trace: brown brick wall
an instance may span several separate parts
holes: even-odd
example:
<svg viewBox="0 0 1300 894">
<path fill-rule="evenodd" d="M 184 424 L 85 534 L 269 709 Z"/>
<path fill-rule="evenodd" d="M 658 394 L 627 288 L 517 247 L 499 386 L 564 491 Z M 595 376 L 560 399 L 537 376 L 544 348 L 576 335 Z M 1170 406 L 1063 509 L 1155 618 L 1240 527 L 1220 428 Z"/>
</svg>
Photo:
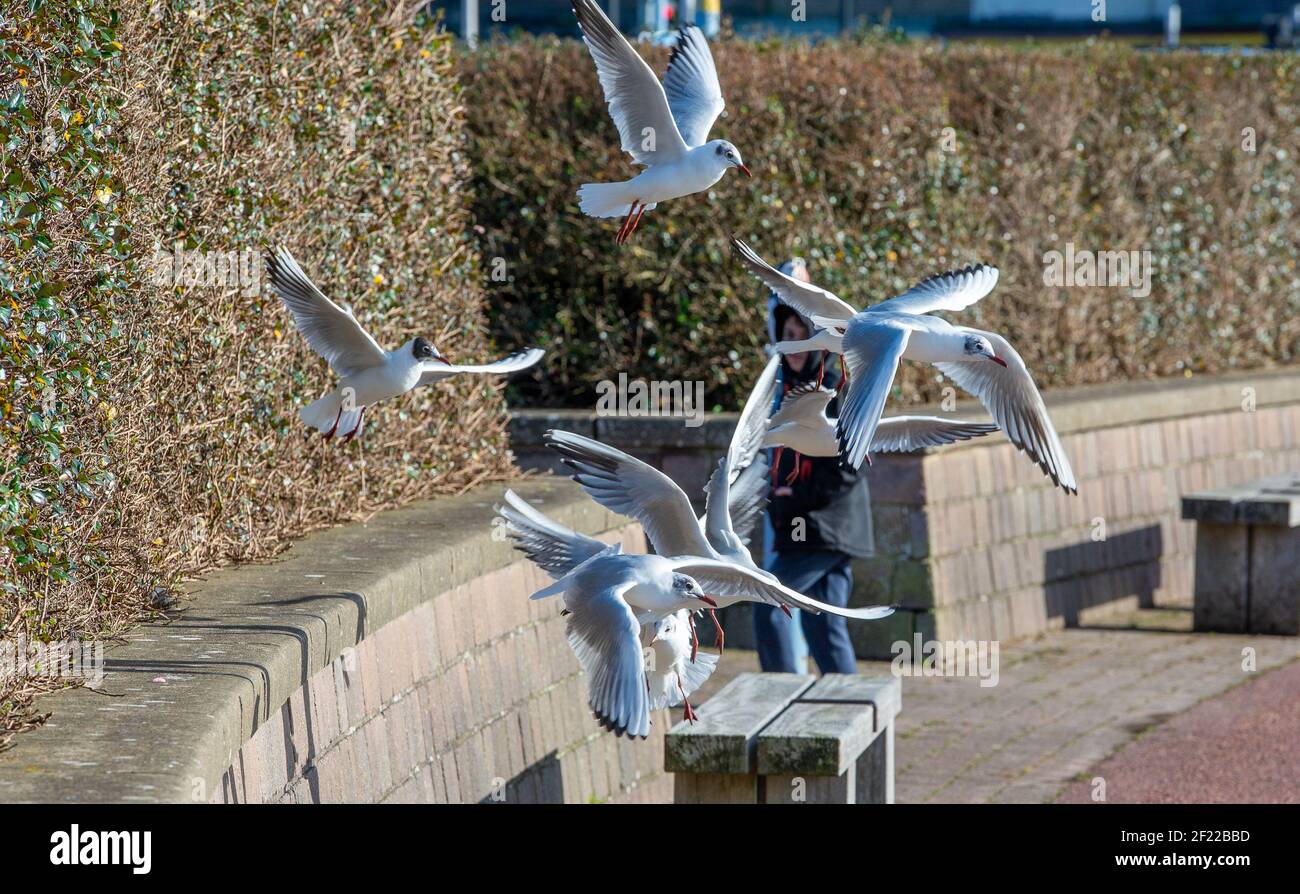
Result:
<svg viewBox="0 0 1300 894">
<path fill-rule="evenodd" d="M 456 803 L 499 800 L 509 803 L 553 802 L 672 801 L 672 777 L 662 772 L 663 736 L 668 717 L 658 713 L 649 740 L 629 743 L 599 729 L 586 706 L 585 682 L 567 642 L 557 600 L 529 601 L 527 596 L 550 580 L 530 562 L 518 561 L 432 598 L 375 631 L 315 674 L 241 747 L 212 800 L 222 802 L 397 802 Z M 644 537 L 631 525 L 601 537 L 622 540 L 629 551 L 644 551 Z"/>
<path fill-rule="evenodd" d="M 1179 497 L 1194 491 L 1300 468 L 1300 405 L 1216 413 L 1070 433 L 1062 438 L 1079 480 L 1079 494 L 1072 497 L 1055 488 L 1006 440 L 991 438 L 970 447 L 939 451 L 922 457 L 885 457 L 870 471 L 880 557 L 862 565 L 859 584 L 872 598 L 901 603 L 912 617 L 897 619 L 890 630 L 859 625 L 863 645 L 876 652 L 886 639 L 916 631 L 941 638 L 1011 639 L 1062 626 L 1084 624 L 1114 611 L 1152 605 L 1191 607 L 1194 523 L 1179 520 Z M 1105 540 L 1093 540 L 1103 525 Z"/>
</svg>

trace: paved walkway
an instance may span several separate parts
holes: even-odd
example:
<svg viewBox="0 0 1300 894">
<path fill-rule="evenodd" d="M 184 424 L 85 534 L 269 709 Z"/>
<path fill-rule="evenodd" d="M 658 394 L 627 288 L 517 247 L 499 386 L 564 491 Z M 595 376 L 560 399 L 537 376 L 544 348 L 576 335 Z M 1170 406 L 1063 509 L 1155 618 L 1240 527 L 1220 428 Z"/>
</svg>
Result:
<svg viewBox="0 0 1300 894">
<path fill-rule="evenodd" d="M 977 678 L 903 678 L 903 710 L 898 722 L 896 794 L 898 802 L 1050 802 L 1076 781 L 1092 779 L 1095 766 L 1155 726 L 1213 696 L 1256 678 L 1261 689 L 1249 687 L 1250 702 L 1231 695 L 1237 708 L 1188 718 L 1193 727 L 1174 726 L 1175 735 L 1203 735 L 1225 723 L 1249 727 L 1236 737 L 1224 731 L 1223 747 L 1239 748 L 1239 764 L 1290 762 L 1293 795 L 1300 756 L 1296 682 L 1300 664 L 1291 665 L 1275 684 L 1263 672 L 1300 658 L 1300 638 L 1199 634 L 1169 628 L 1186 627 L 1186 612 L 1141 612 L 1120 629 L 1069 629 L 1001 647 L 999 684 L 982 688 Z M 1149 751 L 1118 755 L 1108 778 L 1108 800 L 1119 800 L 1118 788 L 1141 800 L 1167 800 L 1184 773 L 1196 773 L 1216 752 L 1188 752 L 1187 764 L 1173 757 L 1159 764 L 1166 782 L 1139 789 L 1129 781 L 1145 774 Z M 704 695 L 715 691 L 735 674 L 758 669 L 755 653 L 729 650 Z M 1244 721 L 1241 717 L 1272 701 L 1292 712 L 1289 721 Z M 861 673 L 883 675 L 891 671 L 887 662 L 860 662 Z M 1258 799 L 1251 793 L 1233 794 L 1233 779 L 1224 778 L 1218 791 L 1236 800 Z M 1243 671 L 1243 648 L 1254 648 L 1257 673 Z"/>
<path fill-rule="evenodd" d="M 1279 669 L 1253 676 L 1250 681 L 1203 702 L 1146 733 L 1089 771 L 1106 782 L 1106 801 L 1116 803 L 1300 803 L 1300 662 L 1293 662 Z M 1091 802 L 1092 787 L 1086 779 L 1069 786 L 1059 800 L 1067 802 Z"/>
</svg>

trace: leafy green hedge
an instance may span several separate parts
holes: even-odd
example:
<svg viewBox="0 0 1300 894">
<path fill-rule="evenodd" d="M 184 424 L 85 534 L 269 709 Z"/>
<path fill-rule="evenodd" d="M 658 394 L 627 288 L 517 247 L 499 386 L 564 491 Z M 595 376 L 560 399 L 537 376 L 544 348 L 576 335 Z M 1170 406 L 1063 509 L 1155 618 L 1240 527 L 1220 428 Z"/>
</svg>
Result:
<svg viewBox="0 0 1300 894">
<path fill-rule="evenodd" d="M 1055 386 L 1292 363 L 1300 349 L 1300 243 L 1297 239 L 1298 61 L 1292 53 L 1246 57 L 1138 52 L 1101 42 L 1052 49 L 920 44 L 720 41 L 714 47 L 728 108 L 711 135 L 736 142 L 756 176 L 750 182 L 732 172 L 707 195 L 668 202 L 646 216 L 632 242 L 620 249 L 612 242 L 617 223 L 581 217 L 574 192 L 583 181 L 626 179 L 638 171 L 620 152 L 587 52 L 577 41 L 530 40 L 487 47 L 463 63 L 474 152 L 474 209 L 486 258 L 503 258 L 509 280 L 489 283 L 493 326 L 502 342 L 542 333 L 550 347 L 548 376 L 519 385 L 531 403 L 590 407 L 596 380 L 628 374 L 704 380 L 710 404 L 733 409 L 761 364 L 764 307 L 725 243 L 728 231 L 743 236 L 773 262 L 802 253 L 816 280 L 860 307 L 900 291 L 921 277 L 977 259 L 1002 269 L 999 289 L 961 320 L 1005 331 L 1026 357 L 1042 385 Z M 1070 243 L 1087 250 L 1150 250 L 1157 267 L 1150 296 L 1136 299 L 1126 289 L 1046 287 L 1043 256 Z M 935 398 L 940 387 L 932 371 L 910 365 L 896 387 L 901 399 Z M 667 51 L 642 49 L 662 73 Z M 1255 152 L 1243 148 L 1246 127 L 1254 128 Z"/>
<path fill-rule="evenodd" d="M 180 578 L 228 560 L 267 557 L 308 529 L 509 473 L 503 401 L 495 381 L 457 382 L 374 407 L 362 437 L 346 445 L 307 437 L 296 411 L 334 384 L 325 364 L 310 351 L 260 273 L 265 245 L 287 244 L 323 290 L 348 303 L 382 343 L 428 335 L 453 358 L 488 357 L 479 256 L 468 236 L 467 163 L 452 38 L 405 2 L 282 4 L 188 0 L 66 1 L 2 0 L 4 65 L 0 83 L 4 239 L 0 262 L 0 538 L 0 637 L 59 638 L 111 635 L 156 607 Z M 0 695 L 0 738 L 17 713 L 26 682 Z M 230 256 L 246 279 L 224 279 L 192 261 Z M 168 267 L 177 256 L 191 260 L 180 276 Z"/>
<path fill-rule="evenodd" d="M 0 255 L 0 527 L 0 636 L 21 633 L 43 639 L 93 623 L 98 610 L 92 601 L 65 615 L 57 610 L 57 592 L 75 579 L 94 589 L 112 560 L 95 538 L 99 514 L 116 480 L 107 460 L 113 423 L 105 401 L 111 373 L 110 358 L 120 337 L 113 310 L 131 284 L 124 231 L 116 209 L 121 97 L 114 89 L 122 64 L 119 22 L 106 5 L 87 0 L 71 0 L 62 4 L 6 3 L 0 15 L 0 178 L 0 216 L 4 232 Z M 27 694 L 20 680 L 0 678 L 0 746 Z"/>
<path fill-rule="evenodd" d="M 7 603 L 33 587 L 62 586 L 73 574 L 98 575 L 106 558 L 93 542 L 90 506 L 103 501 L 115 478 L 105 459 L 111 422 L 103 404 L 113 343 L 119 338 L 113 310 L 130 284 L 123 228 L 116 209 L 121 96 L 113 89 L 122 61 L 117 18 L 103 5 L 87 0 L 59 4 L 7 4 L 1 48 L 5 62 L 0 92 L 0 150 L 3 168 L 3 260 L 0 264 L 0 381 L 0 538 L 1 589 Z M 27 605 L 24 623 L 37 633 L 47 632 L 53 619 L 34 602 Z"/>
</svg>

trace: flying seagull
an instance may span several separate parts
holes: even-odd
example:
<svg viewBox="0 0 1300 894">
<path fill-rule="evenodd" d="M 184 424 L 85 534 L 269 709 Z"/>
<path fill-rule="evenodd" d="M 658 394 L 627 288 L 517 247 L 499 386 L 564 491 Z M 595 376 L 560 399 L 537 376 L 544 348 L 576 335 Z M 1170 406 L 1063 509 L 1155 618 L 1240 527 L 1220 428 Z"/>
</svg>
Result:
<svg viewBox="0 0 1300 894">
<path fill-rule="evenodd" d="M 573 7 L 585 41 L 595 63 L 609 111 L 620 134 L 622 149 L 647 170 L 630 180 L 614 183 L 587 183 L 578 190 L 581 212 L 597 218 L 625 217 L 615 240 L 621 244 L 636 230 L 643 212 L 654 209 L 659 202 L 703 191 L 717 183 L 729 168 L 735 167 L 752 177 L 735 145 L 725 140 L 706 141 L 710 129 L 725 106 L 713 59 L 703 32 L 694 24 L 681 28 L 662 84 L 594 0 L 573 0 Z"/>
<path fill-rule="evenodd" d="M 837 392 L 808 383 L 795 388 L 786 394 L 779 409 L 768 419 L 768 427 L 762 443 L 764 447 L 787 447 L 807 456 L 826 457 L 838 455 L 839 449 L 835 431 L 835 421 L 826 415 L 827 406 Z M 997 431 L 997 426 L 990 423 L 978 423 L 927 416 L 897 416 L 881 418 L 870 446 L 874 453 L 909 452 L 929 447 L 935 447 L 983 436 Z"/>
<path fill-rule="evenodd" d="M 486 365 L 454 365 L 429 341 L 419 336 L 391 351 L 386 351 L 362 327 L 350 308 L 334 303 L 313 284 L 287 249 L 282 247 L 267 256 L 267 269 L 271 284 L 284 303 L 310 346 L 327 361 L 340 379 L 340 385 L 299 412 L 305 424 L 324 433 L 327 439 L 342 431 L 348 441 L 360 431 L 366 406 L 457 374 L 507 374 L 526 369 L 537 363 L 545 353 L 540 349 L 531 348 Z"/>
<path fill-rule="evenodd" d="M 646 671 L 647 685 L 650 697 L 650 711 L 682 705 L 684 709 L 684 719 L 693 723 L 697 718 L 688 697 L 703 684 L 715 670 L 720 656 L 715 654 L 694 652 L 689 610 L 682 609 L 641 630 L 651 632 L 649 643 L 651 662 Z"/>
<path fill-rule="evenodd" d="M 708 678 L 716 667 L 717 656 L 692 649 L 694 628 L 691 610 L 683 609 L 663 617 L 649 620 L 641 628 L 642 644 L 653 653 L 652 663 L 646 668 L 647 688 L 651 694 L 650 711 L 685 704 L 687 720 L 695 719 L 687 697 Z M 577 567 L 596 556 L 621 554 L 621 545 L 605 543 L 571 529 L 547 516 L 509 489 L 504 492 L 504 505 L 495 506 L 502 524 L 516 548 L 558 580 L 572 574 Z"/>
<path fill-rule="evenodd" d="M 850 379 L 835 429 L 842 463 L 856 470 L 868 456 L 900 359 L 929 362 L 964 389 L 976 395 L 1009 440 L 1039 466 L 1046 476 L 1068 493 L 1077 493 L 1076 479 L 1044 403 L 1022 358 L 1005 338 L 995 333 L 953 325 L 933 315 L 933 311 L 962 311 L 993 291 L 998 279 L 998 269 L 980 263 L 930 277 L 901 294 L 859 312 L 827 290 L 789 278 L 771 266 L 742 241 L 733 237 L 732 242 L 746 268 L 820 329 L 829 330 L 841 339 L 840 351 L 846 360 Z"/>
<path fill-rule="evenodd" d="M 742 601 L 754 601 L 815 612 L 823 611 L 861 620 L 879 619 L 894 612 L 891 606 L 844 608 L 823 603 L 784 586 L 774 576 L 729 552 L 719 552 L 710 542 L 693 512 L 688 496 L 663 472 L 613 447 L 570 432 L 552 430 L 545 433 L 543 442 L 562 455 L 562 462 L 575 473 L 571 476 L 594 500 L 612 511 L 637 519 L 658 555 L 676 557 L 676 570 L 695 578 L 720 608 Z"/>
<path fill-rule="evenodd" d="M 691 576 L 682 572 L 674 561 L 660 556 L 601 553 L 581 564 L 568 575 L 532 595 L 533 600 L 563 593 L 567 615 L 566 636 L 588 681 L 588 702 L 600 725 L 620 736 L 643 737 L 649 736 L 652 693 L 647 676 L 642 641 L 642 624 L 658 622 L 679 611 L 715 605 Z"/>
</svg>

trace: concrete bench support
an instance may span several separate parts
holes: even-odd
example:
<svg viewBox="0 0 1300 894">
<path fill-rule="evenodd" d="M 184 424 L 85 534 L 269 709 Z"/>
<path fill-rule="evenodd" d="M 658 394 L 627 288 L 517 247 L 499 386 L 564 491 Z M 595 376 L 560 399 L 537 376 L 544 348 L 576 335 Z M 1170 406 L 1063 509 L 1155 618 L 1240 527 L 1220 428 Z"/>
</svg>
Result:
<svg viewBox="0 0 1300 894">
<path fill-rule="evenodd" d="M 1194 625 L 1197 630 L 1293 635 L 1300 634 L 1300 473 L 1183 497 L 1182 518 L 1197 522 L 1194 595 Z"/>
<path fill-rule="evenodd" d="M 901 682 L 895 678 L 868 678 L 851 675 L 830 675 L 820 678 L 788 674 L 742 674 L 702 706 L 697 724 L 678 723 L 666 736 L 665 768 L 674 774 L 676 803 L 894 803 L 894 718 L 901 707 Z"/>
</svg>

